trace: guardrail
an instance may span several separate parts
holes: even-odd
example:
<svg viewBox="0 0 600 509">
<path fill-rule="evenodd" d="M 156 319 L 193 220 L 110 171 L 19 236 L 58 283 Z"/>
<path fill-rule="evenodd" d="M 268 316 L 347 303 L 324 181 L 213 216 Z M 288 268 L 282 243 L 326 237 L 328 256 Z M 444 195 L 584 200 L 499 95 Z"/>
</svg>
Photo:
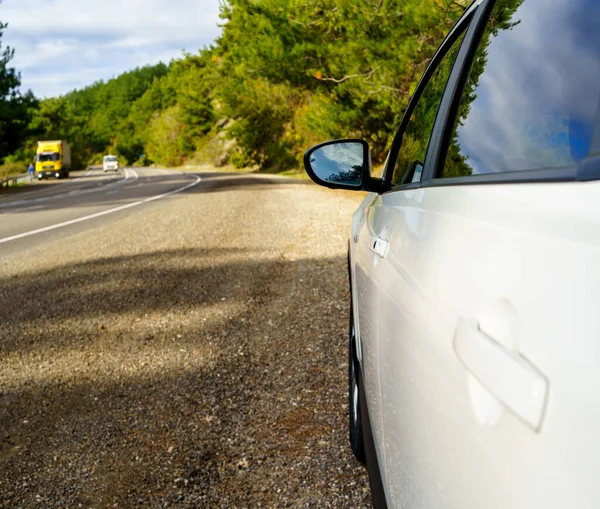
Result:
<svg viewBox="0 0 600 509">
<path fill-rule="evenodd" d="M 0 188 L 10 187 L 16 185 L 23 183 L 32 182 L 34 179 L 34 174 L 27 172 L 22 174 L 10 176 L 0 181 Z"/>
</svg>

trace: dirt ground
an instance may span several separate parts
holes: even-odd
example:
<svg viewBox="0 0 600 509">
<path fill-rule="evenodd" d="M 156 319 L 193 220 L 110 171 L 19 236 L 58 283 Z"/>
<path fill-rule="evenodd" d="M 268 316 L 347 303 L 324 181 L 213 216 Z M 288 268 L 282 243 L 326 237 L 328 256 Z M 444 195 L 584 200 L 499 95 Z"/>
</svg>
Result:
<svg viewBox="0 0 600 509">
<path fill-rule="evenodd" d="M 351 214 L 360 202 L 351 194 L 326 191 L 308 182 L 269 177 L 222 175 L 180 195 L 136 209 L 103 226 L 76 235 L 61 235 L 39 248 L 0 259 L 0 508 L 95 507 L 345 507 L 370 507 L 367 473 L 352 457 L 347 438 L 347 351 L 348 301 L 346 253 Z"/>
</svg>

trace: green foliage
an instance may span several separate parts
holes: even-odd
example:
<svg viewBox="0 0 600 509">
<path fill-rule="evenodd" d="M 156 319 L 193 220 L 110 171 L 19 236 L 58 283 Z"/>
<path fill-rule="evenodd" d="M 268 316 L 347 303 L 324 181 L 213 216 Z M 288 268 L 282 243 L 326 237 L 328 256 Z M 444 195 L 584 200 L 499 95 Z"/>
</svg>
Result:
<svg viewBox="0 0 600 509">
<path fill-rule="evenodd" d="M 94 161 L 107 151 L 117 153 L 130 164 L 178 165 L 190 160 L 230 161 L 237 166 L 256 166 L 276 171 L 299 165 L 303 153 L 308 146 L 324 139 L 350 136 L 364 138 L 370 143 L 376 165 L 383 160 L 409 96 L 437 46 L 467 4 L 465 0 L 225 0 L 220 8 L 224 31 L 214 46 L 165 64 L 136 69 L 106 82 L 98 82 L 60 97 L 42 101 L 34 110 L 29 127 L 33 134 L 20 138 L 29 142 L 42 138 L 66 139 L 72 143 L 74 163 L 80 167 Z"/>
<path fill-rule="evenodd" d="M 183 128 L 183 124 L 181 121 L 181 109 L 179 105 L 174 105 L 155 115 L 150 124 L 149 135 L 148 155 L 151 160 L 159 161 L 163 164 L 169 166 L 178 166 L 183 162 L 184 150 L 184 141 L 181 135 Z"/>
<path fill-rule="evenodd" d="M 206 66 L 213 64 L 206 51 L 198 55 L 186 55 L 168 66 L 162 63 L 133 70 L 108 81 L 95 83 L 81 90 L 76 90 L 61 97 L 44 100 L 34 114 L 30 126 L 36 139 L 67 139 L 72 145 L 73 163 L 75 167 L 82 167 L 92 163 L 97 163 L 105 152 L 116 153 L 129 164 L 148 164 L 177 165 L 194 153 L 201 138 L 210 131 L 214 123 L 211 88 Z"/>
<path fill-rule="evenodd" d="M 27 171 L 27 165 L 13 161 L 9 161 L 0 166 L 0 180 L 10 176 L 17 175 L 21 174 Z"/>
<path fill-rule="evenodd" d="M 38 103 L 30 91 L 23 94 L 18 90 L 21 83 L 19 73 L 13 68 L 8 66 L 14 55 L 14 50 L 9 47 L 2 48 L 2 38 L 3 32 L 7 25 L 0 21 L 0 161 L 10 154 L 18 150 L 29 133 L 29 124 L 33 113 Z"/>
<path fill-rule="evenodd" d="M 410 94 L 437 46 L 467 4 L 449 0 L 323 0 L 315 2 L 300 0 L 230 0 L 221 11 L 226 24 L 216 49 L 222 84 L 216 92 L 224 105 L 224 113 L 237 121 L 232 131 L 244 156 L 243 162 L 263 165 L 278 164 L 285 166 L 293 156 L 297 162 L 306 147 L 319 139 L 360 136 L 370 142 L 376 162 L 384 157 Z"/>
<path fill-rule="evenodd" d="M 284 166 L 288 165 L 290 157 L 288 152 L 289 148 L 284 139 L 286 125 L 291 121 L 293 113 L 294 97 L 293 91 L 283 85 L 275 85 L 263 79 L 255 79 L 246 94 L 236 94 L 234 89 L 225 89 L 223 96 L 230 109 L 228 114 L 237 120 L 231 128 L 230 133 L 242 150 L 233 161 L 236 166 L 249 166 L 256 165 L 266 168 L 276 164 Z"/>
<path fill-rule="evenodd" d="M 144 142 L 137 136 L 135 120 L 131 116 L 133 108 L 153 85 L 154 81 L 168 75 L 168 67 L 164 64 L 160 63 L 154 66 L 143 67 L 123 74 L 107 82 L 97 82 L 81 90 L 77 90 L 58 98 L 53 98 L 42 101 L 31 122 L 31 129 L 37 139 L 65 139 L 71 143 L 74 167 L 84 167 L 90 163 L 97 163 L 103 154 L 113 150 L 132 164 L 143 152 Z"/>
</svg>

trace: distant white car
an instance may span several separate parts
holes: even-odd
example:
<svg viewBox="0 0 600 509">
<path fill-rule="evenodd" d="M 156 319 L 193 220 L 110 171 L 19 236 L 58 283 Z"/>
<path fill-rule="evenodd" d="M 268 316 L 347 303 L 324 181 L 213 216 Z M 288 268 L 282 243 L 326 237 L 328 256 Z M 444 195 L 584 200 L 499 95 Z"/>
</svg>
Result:
<svg viewBox="0 0 600 509">
<path fill-rule="evenodd" d="M 118 171 L 119 167 L 118 160 L 117 156 L 111 155 L 106 155 L 103 159 L 103 170 L 104 172 L 111 171 Z"/>
<path fill-rule="evenodd" d="M 467 9 L 433 57 L 406 110 L 390 149 L 381 179 L 372 177 L 369 144 L 357 139 L 331 141 L 312 148 L 305 154 L 305 168 L 314 181 L 327 187 L 370 192 L 352 219 L 349 243 L 351 298 L 349 385 L 350 439 L 355 456 L 367 462 L 375 506 L 408 509 L 596 509 L 600 507 L 600 52 L 599 0 L 477 0 Z"/>
</svg>

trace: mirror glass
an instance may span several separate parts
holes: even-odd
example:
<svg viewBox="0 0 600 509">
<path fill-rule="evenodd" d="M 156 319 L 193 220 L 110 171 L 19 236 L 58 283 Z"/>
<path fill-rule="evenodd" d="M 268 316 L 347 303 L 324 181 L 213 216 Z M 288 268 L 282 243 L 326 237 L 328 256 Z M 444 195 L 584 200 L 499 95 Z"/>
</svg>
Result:
<svg viewBox="0 0 600 509">
<path fill-rule="evenodd" d="M 345 185 L 355 187 L 361 187 L 364 173 L 364 145 L 358 142 L 341 142 L 327 145 L 320 147 L 310 154 L 310 164 L 313 171 L 317 177 L 326 182 Z"/>
</svg>

